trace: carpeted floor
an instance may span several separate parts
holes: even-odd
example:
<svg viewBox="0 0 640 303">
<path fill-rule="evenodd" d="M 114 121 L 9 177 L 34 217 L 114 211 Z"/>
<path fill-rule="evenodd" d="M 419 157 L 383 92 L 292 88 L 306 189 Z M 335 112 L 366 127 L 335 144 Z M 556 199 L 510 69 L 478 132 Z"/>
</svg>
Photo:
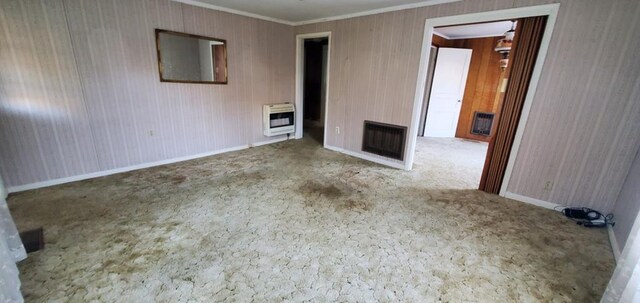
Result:
<svg viewBox="0 0 640 303">
<path fill-rule="evenodd" d="M 425 187 L 443 189 L 477 189 L 479 186 L 488 146 L 489 143 L 456 138 L 446 138 L 418 137 L 414 162 L 414 171 L 411 172 L 418 178 L 423 178 L 425 183 Z"/>
<path fill-rule="evenodd" d="M 463 182 L 446 189 L 438 174 L 452 174 L 421 160 L 414 171 L 408 172 L 387 168 L 320 148 L 312 139 L 290 141 L 207 158 L 11 195 L 9 205 L 16 222 L 21 230 L 41 226 L 45 229 L 46 249 L 32 254 L 19 265 L 26 302 L 284 302 L 363 302 L 596 302 L 603 291 L 614 267 L 606 230 L 582 228 L 555 212 L 476 191 Z M 456 168 L 445 164 L 444 170 Z"/>
</svg>

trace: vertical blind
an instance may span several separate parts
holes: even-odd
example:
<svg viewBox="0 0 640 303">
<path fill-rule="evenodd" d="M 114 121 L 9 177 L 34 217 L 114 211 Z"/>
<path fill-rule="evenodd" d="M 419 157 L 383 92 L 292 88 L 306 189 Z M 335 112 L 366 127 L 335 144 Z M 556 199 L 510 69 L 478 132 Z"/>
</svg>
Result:
<svg viewBox="0 0 640 303">
<path fill-rule="evenodd" d="M 489 144 L 485 165 L 479 189 L 486 192 L 498 194 L 502 184 L 508 161 L 526 96 L 543 35 L 547 18 L 546 16 L 519 19 L 515 35 L 511 57 L 509 81 L 507 87 L 496 132 Z"/>
</svg>

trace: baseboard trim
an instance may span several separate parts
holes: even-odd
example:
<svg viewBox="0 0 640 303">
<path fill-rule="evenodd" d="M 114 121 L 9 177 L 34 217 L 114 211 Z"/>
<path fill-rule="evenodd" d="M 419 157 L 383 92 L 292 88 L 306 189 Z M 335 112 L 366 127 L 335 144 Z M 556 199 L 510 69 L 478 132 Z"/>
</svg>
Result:
<svg viewBox="0 0 640 303">
<path fill-rule="evenodd" d="M 508 192 L 505 192 L 504 197 L 522 202 L 542 207 L 549 209 L 555 210 L 559 207 L 563 207 L 562 205 L 546 201 L 533 198 L 517 194 L 510 192 L 506 191 Z"/>
<path fill-rule="evenodd" d="M 358 158 L 379 164 L 387 166 L 398 169 L 404 170 L 405 166 L 404 163 L 400 163 L 386 160 L 378 158 L 365 154 L 357 152 L 347 150 L 333 146 L 325 145 L 325 148 L 334 151 L 341 153 Z"/>
<path fill-rule="evenodd" d="M 271 144 L 289 140 L 289 139 L 293 139 L 293 137 L 288 138 L 285 136 L 286 137 L 282 137 L 270 140 L 263 141 L 254 143 L 249 146 L 251 147 L 256 147 Z"/>
<path fill-rule="evenodd" d="M 621 253 L 615 234 L 611 225 L 607 225 L 608 234 L 610 243 L 612 249 L 615 262 L 617 263 L 620 257 Z"/>
<path fill-rule="evenodd" d="M 47 187 L 67 183 L 100 177 L 137 170 L 147 168 L 164 165 L 186 161 L 235 151 L 246 149 L 250 147 L 249 145 L 239 145 L 241 146 L 232 147 L 209 152 L 192 155 L 153 162 L 119 168 L 91 173 L 62 178 L 39 182 L 16 186 L 12 186 L 7 188 L 8 193 L 12 193 Z M 268 144 L 276 142 L 267 141 L 254 144 L 252 145 L 255 146 Z"/>
<path fill-rule="evenodd" d="M 505 192 L 504 197 L 526 203 L 550 209 L 555 210 L 559 208 L 565 206 L 558 204 L 554 203 L 533 198 L 516 194 L 509 192 Z M 614 260 L 617 262 L 619 258 L 621 253 L 614 233 L 611 225 L 607 225 L 607 228 L 610 245 L 613 253 Z"/>
</svg>

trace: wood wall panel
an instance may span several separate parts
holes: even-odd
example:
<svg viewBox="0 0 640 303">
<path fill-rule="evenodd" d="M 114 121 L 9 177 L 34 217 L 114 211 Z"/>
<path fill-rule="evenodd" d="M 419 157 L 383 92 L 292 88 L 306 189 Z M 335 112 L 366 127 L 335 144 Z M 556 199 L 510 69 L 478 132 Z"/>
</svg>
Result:
<svg viewBox="0 0 640 303">
<path fill-rule="evenodd" d="M 611 209 L 634 156 L 640 145 L 640 59 L 635 53 L 640 47 L 640 31 L 628 30 L 637 27 L 640 16 L 640 2 L 630 0 L 598 1 L 560 0 L 466 1 L 295 27 L 296 33 L 331 31 L 333 40 L 331 54 L 328 128 L 341 127 L 342 133 L 328 132 L 327 143 L 350 151 L 359 152 L 363 125 L 364 119 L 409 126 L 425 19 L 491 10 L 550 3 L 561 3 L 559 15 L 533 104 L 508 190 L 514 193 L 550 202 L 568 205 L 581 205 L 607 211 Z M 366 91 L 353 82 L 366 81 L 370 75 L 385 75 L 373 80 Z M 401 49 L 389 49 L 386 44 L 391 40 L 402 45 Z M 543 190 L 546 180 L 555 183 L 551 191 Z M 404 66 L 405 70 L 389 68 L 397 65 Z M 375 45 L 374 49 L 366 48 Z"/>
<path fill-rule="evenodd" d="M 0 172 L 9 187 L 214 151 L 273 139 L 262 136 L 261 116 L 262 104 L 294 101 L 294 46 L 293 27 L 164 0 L 119 1 L 115 0 L 26 0 L 0 0 L 0 48 L 0 91 L 2 95 L 1 120 Z M 174 30 L 226 39 L 228 43 L 229 85 L 159 83 L 154 28 Z"/>
<path fill-rule="evenodd" d="M 501 58 L 500 54 L 494 51 L 497 41 L 501 39 L 500 37 L 491 37 L 487 38 L 481 38 L 453 40 L 451 46 L 455 48 L 463 48 L 472 49 L 472 54 L 460 115 L 456 132 L 456 137 L 488 142 L 491 137 L 473 134 L 471 132 L 475 111 L 496 113 L 493 126 L 492 135 L 493 135 L 496 127 L 498 118 L 497 113 L 493 108 L 500 108 L 502 102 L 502 98 L 495 98 L 498 94 L 499 84 L 503 76 L 499 62 Z"/>
<path fill-rule="evenodd" d="M 452 47 L 453 43 L 453 40 L 449 40 L 440 36 L 434 34 L 432 37 L 432 45 L 439 47 Z"/>
</svg>

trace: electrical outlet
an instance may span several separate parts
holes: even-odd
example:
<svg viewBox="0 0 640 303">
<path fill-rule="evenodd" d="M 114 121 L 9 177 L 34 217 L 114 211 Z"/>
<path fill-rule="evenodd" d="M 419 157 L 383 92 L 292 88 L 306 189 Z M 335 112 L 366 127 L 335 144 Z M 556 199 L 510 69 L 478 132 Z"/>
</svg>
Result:
<svg viewBox="0 0 640 303">
<path fill-rule="evenodd" d="M 154 134 L 153 130 L 149 130 L 148 133 L 149 136 L 154 136 Z"/>
<path fill-rule="evenodd" d="M 545 182 L 544 190 L 547 191 L 551 191 L 553 187 L 553 183 L 552 181 L 549 181 Z"/>
<path fill-rule="evenodd" d="M 340 134 L 340 127 L 336 127 L 336 131 L 335 129 L 336 133 L 336 134 Z"/>
</svg>

